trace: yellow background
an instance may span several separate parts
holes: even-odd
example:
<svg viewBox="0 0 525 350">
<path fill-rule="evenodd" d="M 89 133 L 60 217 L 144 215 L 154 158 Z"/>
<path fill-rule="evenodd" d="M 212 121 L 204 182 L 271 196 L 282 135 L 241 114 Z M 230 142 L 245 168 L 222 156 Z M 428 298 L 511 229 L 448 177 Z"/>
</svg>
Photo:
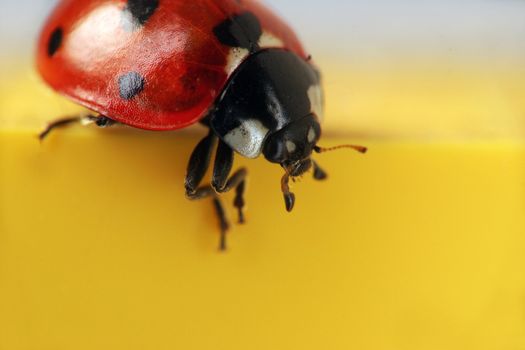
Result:
<svg viewBox="0 0 525 350">
<path fill-rule="evenodd" d="M 45 88 L 27 67 L 6 73 L 0 85 L 0 349 L 462 349 L 525 349 L 525 148 L 522 141 L 525 112 L 525 76 L 521 66 L 498 70 L 485 67 L 385 67 L 382 71 L 352 68 L 336 62 L 320 62 L 325 70 L 328 105 L 324 147 L 349 142 L 366 144 L 371 150 L 365 157 L 345 150 L 316 156 L 331 177 L 326 183 L 316 183 L 308 176 L 293 186 L 298 202 L 293 214 L 286 214 L 279 186 L 281 169 L 262 160 L 237 159 L 236 166 L 247 165 L 249 170 L 247 226 L 235 225 L 229 237 L 230 249 L 225 255 L 217 252 L 218 236 L 211 202 L 188 202 L 183 195 L 183 180 L 188 155 L 205 131 L 198 128 L 174 133 L 143 132 L 119 127 L 109 130 L 76 127 L 56 132 L 42 145 L 34 138 L 43 122 L 78 110 Z M 225 196 L 232 220 L 231 195 Z"/>
</svg>

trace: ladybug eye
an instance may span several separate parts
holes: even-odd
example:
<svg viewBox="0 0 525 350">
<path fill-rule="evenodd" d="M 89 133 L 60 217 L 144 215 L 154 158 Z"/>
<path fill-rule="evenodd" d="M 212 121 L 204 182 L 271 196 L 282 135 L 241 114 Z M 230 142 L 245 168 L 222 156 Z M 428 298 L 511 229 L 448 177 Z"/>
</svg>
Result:
<svg viewBox="0 0 525 350">
<path fill-rule="evenodd" d="M 281 139 L 277 138 L 270 138 L 266 143 L 263 151 L 265 156 L 270 162 L 279 163 L 283 161 L 286 153 L 285 148 L 285 143 Z"/>
</svg>

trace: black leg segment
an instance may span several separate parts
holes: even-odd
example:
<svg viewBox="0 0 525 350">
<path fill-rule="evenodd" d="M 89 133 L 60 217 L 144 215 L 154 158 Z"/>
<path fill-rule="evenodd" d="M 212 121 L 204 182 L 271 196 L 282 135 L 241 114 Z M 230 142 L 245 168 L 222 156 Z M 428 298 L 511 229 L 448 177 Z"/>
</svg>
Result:
<svg viewBox="0 0 525 350">
<path fill-rule="evenodd" d="M 222 193 L 228 192 L 235 188 L 236 190 L 236 195 L 234 199 L 234 207 L 236 207 L 238 211 L 239 223 L 244 223 L 245 221 L 243 210 L 245 205 L 244 197 L 245 187 L 246 178 L 248 173 L 246 168 L 241 168 L 234 173 L 228 180 L 225 185 L 222 189 L 215 189 L 217 192 Z"/>
<path fill-rule="evenodd" d="M 97 117 L 93 120 L 96 125 L 97 126 L 101 128 L 106 128 L 115 125 L 117 122 L 109 118 L 104 116 L 99 116 L 101 117 Z"/>
<path fill-rule="evenodd" d="M 206 173 L 210 163 L 213 149 L 217 139 L 211 128 L 209 133 L 205 138 L 201 140 L 192 153 L 188 164 L 185 182 L 186 195 L 191 198 L 192 198 Z"/>
<path fill-rule="evenodd" d="M 185 193 L 190 200 L 198 200 L 206 198 L 212 198 L 217 215 L 219 220 L 219 224 L 221 232 L 221 237 L 220 250 L 226 250 L 226 243 L 225 236 L 230 226 L 226 217 L 225 211 L 221 201 L 220 200 L 218 191 L 210 185 L 206 185 L 198 188 L 192 193 Z M 234 201 L 234 206 L 237 208 L 239 217 L 239 223 L 244 223 L 245 219 L 243 211 L 245 204 L 244 198 L 245 182 L 247 174 L 247 169 L 241 168 L 230 177 L 223 188 L 220 193 L 227 192 L 235 188 L 236 190 L 236 195 Z"/>
<path fill-rule="evenodd" d="M 240 225 L 245 223 L 244 211 L 245 203 L 244 198 L 244 194 L 246 186 L 246 182 L 244 179 L 236 188 L 236 195 L 234 201 L 234 207 L 236 207 L 238 211 L 238 216 Z"/>
<path fill-rule="evenodd" d="M 315 161 L 312 161 L 313 167 L 313 176 L 315 180 L 319 180 L 319 181 L 327 179 L 328 175 Z"/>
<path fill-rule="evenodd" d="M 224 252 L 227 248 L 227 243 L 226 236 L 227 232 L 229 229 L 229 224 L 226 215 L 224 207 L 222 203 L 218 197 L 213 198 L 213 202 L 217 215 L 219 219 L 220 231 L 220 238 L 219 249 Z"/>
<path fill-rule="evenodd" d="M 234 154 L 233 150 L 226 144 L 222 141 L 219 141 L 213 171 L 212 182 L 212 186 L 219 192 L 224 192 L 223 189 L 225 188 L 228 178 L 233 166 Z"/>
<path fill-rule="evenodd" d="M 72 124 L 88 124 L 95 123 L 99 127 L 103 128 L 108 127 L 115 124 L 115 121 L 107 117 L 103 116 L 98 116 L 88 115 L 86 116 L 68 117 L 55 120 L 49 123 L 46 127 L 37 137 L 42 141 L 54 130 L 60 128 L 66 127 Z"/>
<path fill-rule="evenodd" d="M 244 199 L 245 185 L 245 179 L 247 175 L 247 170 L 243 168 L 239 170 L 228 180 L 229 175 L 233 166 L 234 152 L 228 145 L 221 141 L 220 141 L 218 147 L 213 171 L 212 186 L 216 192 L 220 193 L 227 192 L 234 188 L 236 191 L 236 195 L 234 201 L 234 207 L 237 208 L 238 212 L 239 223 L 244 223 L 245 221 L 243 210 L 245 205 Z"/>
<path fill-rule="evenodd" d="M 198 187 L 210 165 L 211 154 L 217 138 L 211 130 L 210 132 L 197 146 L 193 152 L 189 162 L 186 180 L 186 196 L 191 200 L 197 200 L 207 198 L 212 198 L 215 210 L 219 220 L 219 225 L 221 234 L 220 245 L 221 250 L 226 250 L 226 234 L 230 226 L 223 206 L 218 195 L 235 189 L 236 193 L 234 201 L 234 206 L 238 209 L 239 223 L 244 223 L 245 220 L 243 210 L 245 205 L 244 196 L 247 171 L 245 168 L 241 168 L 229 177 L 233 164 L 234 153 L 232 149 L 220 140 L 217 150 L 213 171 L 212 184 Z"/>
<path fill-rule="evenodd" d="M 220 237 L 220 250 L 223 251 L 227 249 L 226 238 L 226 234 L 230 227 L 223 204 L 218 195 L 212 187 L 211 185 L 207 185 L 200 187 L 192 193 L 187 193 L 187 198 L 191 200 L 198 200 L 206 198 L 212 198 L 215 211 L 219 221 Z"/>
</svg>

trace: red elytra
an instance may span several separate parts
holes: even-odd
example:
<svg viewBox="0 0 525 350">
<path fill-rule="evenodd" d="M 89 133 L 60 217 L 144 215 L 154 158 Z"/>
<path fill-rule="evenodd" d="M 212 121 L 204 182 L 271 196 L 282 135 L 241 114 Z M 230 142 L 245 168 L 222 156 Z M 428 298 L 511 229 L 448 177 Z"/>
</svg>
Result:
<svg viewBox="0 0 525 350">
<path fill-rule="evenodd" d="M 63 0 L 55 10 L 42 31 L 38 46 L 37 65 L 42 76 L 55 90 L 90 109 L 119 122 L 138 128 L 150 130 L 171 130 L 185 127 L 202 119 L 222 91 L 235 67 L 228 67 L 232 48 L 221 43 L 214 34 L 214 28 L 233 14 L 249 11 L 257 16 L 264 32 L 279 39 L 281 46 L 307 60 L 307 55 L 295 34 L 286 23 L 259 2 L 250 0 L 149 0 L 136 1 L 138 15 L 149 16 L 147 5 L 154 5 L 155 15 L 150 17 L 140 30 L 136 30 L 133 18 L 126 17 L 126 8 L 134 1 L 116 0 Z M 131 98 L 124 98 L 119 88 L 119 79 L 130 73 L 143 77 L 140 94 Z"/>
</svg>

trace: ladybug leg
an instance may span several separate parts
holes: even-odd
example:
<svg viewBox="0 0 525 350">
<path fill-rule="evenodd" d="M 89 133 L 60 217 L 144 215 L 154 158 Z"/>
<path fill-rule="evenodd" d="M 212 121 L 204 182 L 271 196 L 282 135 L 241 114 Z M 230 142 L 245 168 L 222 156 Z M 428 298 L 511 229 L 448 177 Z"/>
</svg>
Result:
<svg viewBox="0 0 525 350">
<path fill-rule="evenodd" d="M 77 123 L 80 121 L 78 117 L 75 117 L 71 118 L 64 118 L 52 121 L 53 122 L 48 123 L 44 129 L 40 132 L 38 136 L 41 142 L 42 141 L 48 136 L 48 135 L 52 130 L 70 125 L 70 124 Z"/>
<path fill-rule="evenodd" d="M 327 179 L 328 175 L 315 161 L 312 161 L 313 167 L 313 176 L 315 180 L 323 180 Z"/>
<path fill-rule="evenodd" d="M 216 155 L 212 179 L 212 186 L 217 193 L 225 193 L 235 188 L 236 192 L 236 195 L 234 199 L 234 207 L 236 207 L 238 211 L 239 223 L 243 224 L 245 221 L 244 212 L 243 212 L 245 204 L 244 197 L 246 177 L 247 177 L 247 170 L 244 168 L 238 169 L 230 178 L 229 176 L 233 165 L 234 153 L 232 149 L 228 145 L 221 141 L 220 140 Z"/>
<path fill-rule="evenodd" d="M 225 251 L 227 249 L 226 238 L 227 231 L 229 230 L 230 226 L 226 216 L 226 212 L 222 203 L 220 199 L 215 191 L 211 185 L 206 185 L 208 186 L 203 186 L 190 193 L 186 193 L 187 198 L 191 200 L 198 200 L 210 197 L 213 199 L 214 208 L 219 219 L 219 226 L 221 234 L 220 237 L 220 245 L 219 247 L 221 251 Z"/>
<path fill-rule="evenodd" d="M 95 117 L 94 121 L 95 125 L 101 128 L 105 128 L 117 124 L 117 122 L 107 117 L 103 116 L 98 116 L 100 117 Z"/>
<path fill-rule="evenodd" d="M 74 124 L 79 123 L 83 125 L 87 125 L 93 123 L 99 127 L 104 128 L 112 125 L 116 123 L 115 121 L 107 117 L 103 116 L 99 116 L 87 115 L 88 116 L 83 116 L 63 118 L 55 120 L 49 123 L 42 132 L 38 135 L 40 141 L 43 141 L 53 130 L 64 127 Z"/>
<path fill-rule="evenodd" d="M 189 200 L 199 200 L 205 198 L 211 197 L 219 220 L 219 225 L 221 233 L 220 244 L 220 250 L 224 251 L 227 247 L 226 240 L 226 234 L 230 226 L 227 219 L 225 209 L 216 192 L 211 185 L 198 187 L 204 177 L 206 172 L 209 167 L 214 146 L 215 146 L 217 138 L 211 129 L 209 134 L 202 140 L 198 144 L 191 155 L 187 170 L 185 182 L 186 195 Z"/>
<path fill-rule="evenodd" d="M 219 218 L 220 230 L 221 230 L 220 241 L 219 249 L 224 252 L 227 248 L 227 245 L 226 234 L 229 229 L 229 225 L 230 226 L 226 217 L 226 213 L 223 205 L 220 199 L 215 195 L 213 199 L 214 206 L 216 210 L 216 212 Z"/>
<path fill-rule="evenodd" d="M 245 205 L 244 196 L 245 189 L 246 185 L 246 181 L 244 180 L 237 185 L 236 190 L 236 195 L 234 201 L 234 206 L 238 209 L 239 221 L 240 225 L 245 223 L 244 210 Z"/>
<path fill-rule="evenodd" d="M 190 158 L 185 182 L 186 192 L 186 196 L 191 200 L 198 200 L 211 197 L 217 214 L 219 219 L 219 224 L 221 232 L 220 247 L 221 250 L 226 250 L 226 234 L 230 226 L 226 216 L 226 212 L 218 194 L 230 191 L 235 188 L 236 194 L 234 201 L 234 206 L 238 209 L 240 222 L 244 224 L 244 216 L 243 212 L 244 204 L 245 179 L 248 171 L 242 167 L 229 178 L 233 163 L 233 150 L 223 142 L 219 140 L 214 166 L 211 185 L 198 187 L 204 176 L 209 166 L 212 154 L 217 138 L 211 129 L 210 133 L 197 145 Z"/>
<path fill-rule="evenodd" d="M 210 163 L 212 154 L 217 138 L 210 128 L 208 135 L 200 141 L 193 151 L 188 164 L 185 181 L 186 196 L 191 197 L 197 192 L 198 187 L 205 175 Z"/>
<path fill-rule="evenodd" d="M 233 204 L 237 208 L 238 212 L 239 223 L 244 225 L 245 221 L 244 210 L 245 205 L 244 196 L 247 173 L 247 168 L 242 168 L 238 170 L 229 178 L 224 186 L 220 188 L 213 188 L 220 193 L 224 193 L 229 191 L 235 188 L 236 193 Z"/>
</svg>

